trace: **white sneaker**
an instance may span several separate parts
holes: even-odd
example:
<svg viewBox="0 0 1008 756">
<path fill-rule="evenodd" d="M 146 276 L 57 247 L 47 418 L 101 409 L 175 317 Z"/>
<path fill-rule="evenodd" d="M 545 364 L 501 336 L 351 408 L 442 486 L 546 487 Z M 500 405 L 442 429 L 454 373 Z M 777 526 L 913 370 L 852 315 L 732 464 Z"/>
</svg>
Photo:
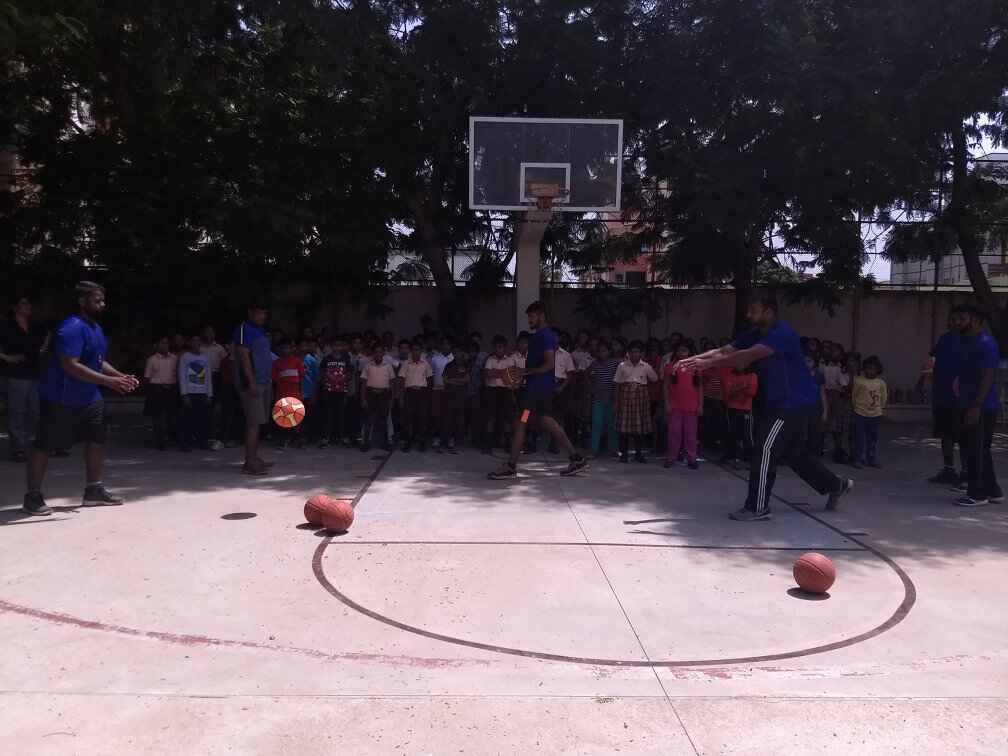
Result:
<svg viewBox="0 0 1008 756">
<path fill-rule="evenodd" d="M 218 440 L 215 439 L 210 441 L 209 448 L 213 451 L 218 451 L 223 448 L 223 444 Z"/>
<path fill-rule="evenodd" d="M 975 499 L 968 496 L 964 496 L 955 500 L 955 504 L 962 507 L 978 507 L 988 505 L 988 499 Z"/>
</svg>

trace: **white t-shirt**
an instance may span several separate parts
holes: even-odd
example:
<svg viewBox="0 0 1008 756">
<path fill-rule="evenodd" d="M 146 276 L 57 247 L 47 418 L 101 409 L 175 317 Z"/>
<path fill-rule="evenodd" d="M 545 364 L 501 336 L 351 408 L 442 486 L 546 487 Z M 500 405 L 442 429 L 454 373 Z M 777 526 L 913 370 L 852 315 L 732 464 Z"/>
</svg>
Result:
<svg viewBox="0 0 1008 756">
<path fill-rule="evenodd" d="M 558 346 L 555 352 L 555 376 L 557 380 L 566 380 L 568 373 L 576 371 L 575 364 L 570 352 Z"/>
<path fill-rule="evenodd" d="M 178 381 L 178 356 L 170 353 L 166 355 L 156 353 L 147 359 L 145 367 L 144 376 L 151 384 L 165 386 L 174 386 Z"/>
<path fill-rule="evenodd" d="M 511 357 L 514 363 L 515 367 L 525 369 L 527 360 L 527 354 L 522 354 L 519 352 L 515 352 Z"/>
<path fill-rule="evenodd" d="M 431 354 L 429 359 L 433 373 L 433 386 L 437 389 L 444 388 L 444 381 L 443 376 L 445 368 L 448 364 L 454 360 L 454 355 L 446 355 L 440 352 L 436 352 Z"/>
<path fill-rule="evenodd" d="M 617 369 L 614 379 L 614 383 L 634 383 L 646 385 L 650 382 L 656 382 L 658 377 L 654 370 L 650 365 L 642 359 L 635 365 L 628 360 L 621 362 Z"/>
<path fill-rule="evenodd" d="M 180 395 L 203 395 L 213 397 L 213 385 L 209 359 L 205 355 L 183 352 L 178 361 L 178 380 Z"/>
<path fill-rule="evenodd" d="M 513 356 L 504 356 L 499 358 L 495 355 L 490 355 L 487 359 L 483 370 L 504 370 L 511 367 L 517 367 Z M 486 387 L 504 388 L 505 386 L 502 378 L 494 378 L 487 376 L 485 380 Z"/>
<path fill-rule="evenodd" d="M 575 367 L 576 371 L 584 371 L 588 369 L 594 360 L 594 359 L 588 351 L 583 349 L 576 349 L 571 354 Z"/>
<path fill-rule="evenodd" d="M 228 351 L 221 345 L 214 341 L 212 344 L 201 346 L 200 354 L 206 358 L 212 373 L 219 373 L 221 363 Z"/>
<path fill-rule="evenodd" d="M 363 381 L 368 389 L 388 389 L 395 376 L 393 366 L 383 363 L 375 364 L 373 358 L 364 368 L 361 373 Z"/>
<path fill-rule="evenodd" d="M 847 387 L 850 383 L 850 378 L 848 374 L 844 372 L 839 364 L 825 364 L 820 368 L 825 380 L 824 386 L 827 391 L 838 391 Z"/>
<path fill-rule="evenodd" d="M 415 388 L 427 388 L 429 379 L 433 377 L 433 370 L 429 362 L 422 359 L 416 362 L 411 359 L 402 363 L 400 373 L 404 380 L 404 385 L 406 389 Z"/>
</svg>

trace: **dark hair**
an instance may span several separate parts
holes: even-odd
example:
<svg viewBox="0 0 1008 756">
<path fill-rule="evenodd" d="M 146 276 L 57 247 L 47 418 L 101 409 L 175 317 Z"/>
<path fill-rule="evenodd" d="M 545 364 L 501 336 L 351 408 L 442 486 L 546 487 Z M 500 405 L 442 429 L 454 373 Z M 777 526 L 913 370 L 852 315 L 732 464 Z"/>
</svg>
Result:
<svg viewBox="0 0 1008 756">
<path fill-rule="evenodd" d="M 643 351 L 645 347 L 644 343 L 639 340 L 631 341 L 628 347 L 628 351 L 630 350 L 637 349 Z"/>
<path fill-rule="evenodd" d="M 528 341 L 531 337 L 530 333 L 526 331 L 521 331 L 517 336 L 516 341 L 524 340 Z"/>
<path fill-rule="evenodd" d="M 986 322 L 987 318 L 987 314 L 985 310 L 978 306 L 971 306 L 965 309 L 965 310 L 971 319 L 975 319 L 982 323 Z"/>
<path fill-rule="evenodd" d="M 404 344 L 408 347 L 412 347 L 412 345 L 410 341 L 406 339 L 401 339 L 397 345 L 401 348 Z"/>
<path fill-rule="evenodd" d="M 968 307 L 961 305 L 953 306 L 949 312 L 950 317 L 954 315 L 961 314 L 968 314 Z"/>
<path fill-rule="evenodd" d="M 498 345 L 502 345 L 506 346 L 508 342 L 507 338 L 499 334 L 494 336 L 492 340 L 492 344 L 496 347 Z"/>
<path fill-rule="evenodd" d="M 269 308 L 263 296 L 257 294 L 249 298 L 247 308 L 249 310 L 266 310 Z"/>
<path fill-rule="evenodd" d="M 471 339 L 477 339 L 482 340 L 483 336 L 483 334 L 479 331 L 472 331 L 469 335 Z"/>
<path fill-rule="evenodd" d="M 526 309 L 526 314 L 530 314 L 534 312 L 541 313 L 544 315 L 546 314 L 546 310 L 544 305 L 541 301 L 537 300 L 529 305 Z"/>
<path fill-rule="evenodd" d="M 779 314 L 779 305 L 776 297 L 768 294 L 761 294 L 754 297 L 750 302 L 758 304 L 767 309 L 772 310 L 775 314 Z"/>
<path fill-rule="evenodd" d="M 869 365 L 873 365 L 876 367 L 878 375 L 883 373 L 883 366 L 879 358 L 875 355 L 871 355 L 864 360 L 862 364 L 862 369 Z"/>
<path fill-rule="evenodd" d="M 94 293 L 99 292 L 105 295 L 106 291 L 105 288 L 99 284 L 91 281 L 82 280 L 77 283 L 75 287 L 75 293 L 77 298 L 89 296 Z"/>
</svg>

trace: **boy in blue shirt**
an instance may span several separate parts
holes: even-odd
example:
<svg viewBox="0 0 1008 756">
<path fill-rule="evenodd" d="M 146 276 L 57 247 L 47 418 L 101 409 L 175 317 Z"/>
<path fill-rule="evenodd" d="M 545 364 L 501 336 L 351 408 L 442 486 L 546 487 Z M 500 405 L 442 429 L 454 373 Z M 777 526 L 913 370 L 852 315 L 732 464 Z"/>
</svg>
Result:
<svg viewBox="0 0 1008 756">
<path fill-rule="evenodd" d="M 954 307 L 949 314 L 949 330 L 938 339 L 932 351 L 933 365 L 931 369 L 932 391 L 933 435 L 940 439 L 943 462 L 943 466 L 939 473 L 929 478 L 929 482 L 939 484 L 958 485 L 962 479 L 955 469 L 954 451 L 960 432 L 960 414 L 954 389 L 954 383 L 962 362 L 968 339 L 964 334 L 969 325 L 969 316 L 964 307 Z"/>
<path fill-rule="evenodd" d="M 272 402 L 272 368 L 273 358 L 269 336 L 263 328 L 268 315 L 267 307 L 254 301 L 248 309 L 248 319 L 237 327 L 232 338 L 235 358 L 235 385 L 242 399 L 246 422 L 245 435 L 245 462 L 241 471 L 246 474 L 259 476 L 266 475 L 270 465 L 259 456 L 260 429 L 271 418 Z"/>
<path fill-rule="evenodd" d="M 106 309 L 105 289 L 97 284 L 83 280 L 76 287 L 79 312 L 63 321 L 57 329 L 53 347 L 53 356 L 42 377 L 39 388 L 40 414 L 34 449 L 28 459 L 26 493 L 23 506 L 28 513 L 35 515 L 49 515 L 52 511 L 46 504 L 41 491 L 50 453 L 68 448 L 79 439 L 85 443 L 86 483 L 82 506 L 111 506 L 124 504 L 124 500 L 109 493 L 102 483 L 105 458 L 106 427 L 101 386 L 125 394 L 134 391 L 139 383 L 135 376 L 123 374 L 106 361 L 108 343 L 97 320 Z"/>
<path fill-rule="evenodd" d="M 996 340 L 984 329 L 986 314 L 982 309 L 974 307 L 967 310 L 968 324 L 962 330 L 966 342 L 957 376 L 959 389 L 958 406 L 961 412 L 961 435 L 960 442 L 968 485 L 966 495 L 956 500 L 957 505 L 965 507 L 983 506 L 990 502 L 1002 502 L 1004 497 L 996 478 L 991 449 L 998 408 L 995 373 L 999 360 L 999 352 Z"/>
<path fill-rule="evenodd" d="M 807 483 L 819 493 L 828 496 L 826 509 L 836 509 L 839 498 L 852 488 L 854 481 L 840 478 L 826 468 L 818 457 L 811 454 L 802 442 L 804 419 L 817 400 L 818 389 L 805 363 L 799 338 L 788 324 L 778 319 L 779 308 L 775 298 L 765 296 L 755 299 L 749 306 L 747 316 L 754 328 L 738 337 L 733 343 L 681 361 L 681 369 L 705 370 L 722 367 L 745 367 L 751 364 L 756 368 L 763 400 L 750 468 L 748 497 L 744 506 L 730 515 L 731 519 L 741 521 L 767 520 L 771 517 L 769 502 L 775 480 L 777 465 L 782 458 Z"/>
</svg>

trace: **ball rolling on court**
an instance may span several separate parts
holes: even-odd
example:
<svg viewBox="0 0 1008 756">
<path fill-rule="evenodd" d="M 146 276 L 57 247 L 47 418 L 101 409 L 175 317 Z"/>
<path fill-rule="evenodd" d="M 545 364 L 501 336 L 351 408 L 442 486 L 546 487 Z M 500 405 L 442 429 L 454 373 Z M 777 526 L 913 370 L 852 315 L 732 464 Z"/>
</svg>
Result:
<svg viewBox="0 0 1008 756">
<path fill-rule="evenodd" d="M 801 589 L 810 593 L 825 594 L 834 583 L 836 578 L 835 568 L 831 560 L 822 554 L 815 552 L 809 552 L 800 556 L 795 562 L 793 568 L 793 575 L 796 582 Z"/>
<path fill-rule="evenodd" d="M 272 418 L 275 424 L 282 428 L 293 428 L 299 425 L 304 419 L 306 412 L 305 406 L 299 399 L 292 397 L 286 397 L 278 400 L 274 405 L 272 411 Z"/>
</svg>

